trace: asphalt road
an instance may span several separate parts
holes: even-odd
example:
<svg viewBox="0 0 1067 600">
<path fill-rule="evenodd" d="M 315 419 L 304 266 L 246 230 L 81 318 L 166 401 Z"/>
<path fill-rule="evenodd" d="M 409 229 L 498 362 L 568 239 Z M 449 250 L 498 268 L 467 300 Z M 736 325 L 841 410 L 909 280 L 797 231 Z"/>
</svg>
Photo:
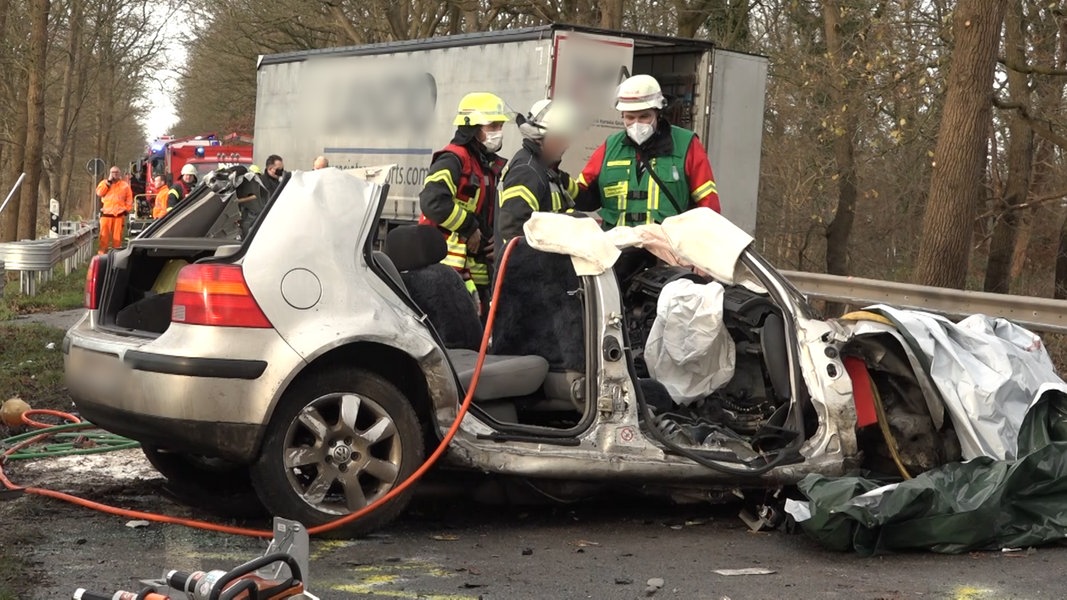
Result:
<svg viewBox="0 0 1067 600">
<path fill-rule="evenodd" d="M 817 598 L 865 599 L 941 598 L 957 600 L 1065 598 L 1063 575 L 1067 570 L 1067 548 L 1047 548 L 1011 554 L 981 553 L 958 556 L 914 554 L 868 558 L 825 552 L 800 534 L 751 533 L 736 517 L 736 507 L 678 506 L 629 497 L 541 507 L 487 506 L 474 503 L 461 493 L 424 495 L 398 523 L 365 540 L 314 540 L 310 576 L 311 590 L 324 600 L 349 598 L 452 600 L 550 598 L 613 598 L 748 599 Z M 32 582 L 22 598 L 66 599 L 75 588 L 85 587 L 102 592 L 129 586 L 131 579 L 156 577 L 165 570 L 230 567 L 263 553 L 263 541 L 190 530 L 179 526 L 153 524 L 143 528 L 128 528 L 125 520 L 38 498 L 23 497 L 0 503 L 0 555 L 23 560 L 22 581 Z M 16 480 L 58 487 L 126 507 L 194 517 L 197 513 L 168 499 L 161 482 L 134 450 L 106 459 L 9 465 L 8 471 Z M 713 571 L 746 568 L 770 569 L 771 574 L 724 576 Z M 651 593 L 646 582 L 662 578 L 663 587 Z"/>
</svg>

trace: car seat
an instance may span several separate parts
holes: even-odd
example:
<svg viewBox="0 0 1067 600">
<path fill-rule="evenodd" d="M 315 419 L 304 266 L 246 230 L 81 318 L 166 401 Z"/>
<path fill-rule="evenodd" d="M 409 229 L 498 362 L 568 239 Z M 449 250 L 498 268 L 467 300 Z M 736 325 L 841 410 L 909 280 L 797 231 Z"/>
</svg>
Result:
<svg viewBox="0 0 1067 600">
<path fill-rule="evenodd" d="M 483 331 L 476 306 L 461 277 L 455 270 L 440 263 L 448 252 L 442 233 L 434 226 L 401 226 L 387 233 L 384 255 L 377 257 L 377 261 L 390 263 L 399 274 L 403 285 L 410 297 L 425 314 L 447 350 L 448 357 L 464 389 L 468 387 L 472 378 Z M 514 403 L 498 401 L 532 395 L 541 388 L 550 367 L 546 358 L 534 355 L 497 355 L 487 356 L 474 398 L 480 407 L 500 421 L 518 422 Z"/>
<path fill-rule="evenodd" d="M 446 348 L 476 350 L 480 347 L 483 329 L 474 300 L 467 291 L 459 274 L 453 269 L 440 263 L 447 254 L 447 247 L 444 237 L 434 226 L 402 226 L 392 230 L 386 235 L 385 253 L 398 271 L 411 299 L 424 311 Z"/>
<path fill-rule="evenodd" d="M 538 355 L 547 359 L 550 371 L 543 387 L 547 399 L 566 401 L 565 407 L 584 411 L 584 385 L 586 359 L 583 300 L 580 280 L 576 274 L 569 256 L 537 251 L 520 239 L 509 258 L 508 268 L 499 297 L 492 346 L 493 354 L 518 355 Z"/>
</svg>

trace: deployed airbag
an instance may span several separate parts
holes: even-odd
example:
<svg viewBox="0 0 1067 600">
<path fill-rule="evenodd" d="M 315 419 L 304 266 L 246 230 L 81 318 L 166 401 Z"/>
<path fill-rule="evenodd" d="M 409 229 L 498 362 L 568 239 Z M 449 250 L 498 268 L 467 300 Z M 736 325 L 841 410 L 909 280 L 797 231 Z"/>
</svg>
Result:
<svg viewBox="0 0 1067 600">
<path fill-rule="evenodd" d="M 724 287 L 717 283 L 700 284 L 683 279 L 666 284 L 661 291 L 657 305 L 657 314 L 645 345 L 644 358 L 651 376 L 664 385 L 676 403 L 686 405 L 707 396 L 730 381 L 734 374 L 736 349 L 723 321 Z"/>
</svg>

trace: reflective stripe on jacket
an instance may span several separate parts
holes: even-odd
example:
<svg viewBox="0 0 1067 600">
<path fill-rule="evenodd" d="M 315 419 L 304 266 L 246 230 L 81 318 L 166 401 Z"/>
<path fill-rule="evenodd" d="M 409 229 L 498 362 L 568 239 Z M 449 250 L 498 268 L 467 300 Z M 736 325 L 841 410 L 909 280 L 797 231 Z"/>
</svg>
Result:
<svg viewBox="0 0 1067 600">
<path fill-rule="evenodd" d="M 602 207 L 600 213 L 606 226 L 658 223 L 687 209 L 690 203 L 689 185 L 685 171 L 685 159 L 690 143 L 695 136 L 694 132 L 671 126 L 672 151 L 668 154 L 647 158 L 643 165 L 639 159 L 636 146 L 624 142 L 628 139 L 625 132 L 618 132 L 609 137 L 606 143 L 603 165 L 599 174 L 599 188 Z M 665 192 L 645 168 L 650 167 L 666 187 Z"/>
<path fill-rule="evenodd" d="M 496 218 L 494 238 L 499 250 L 511 239 L 523 235 L 523 225 L 535 211 L 561 213 L 573 211 L 579 191 L 577 182 L 565 172 L 558 170 L 558 165 L 547 165 L 541 160 L 541 146 L 532 140 L 524 140 L 523 146 L 509 164 L 503 175 L 501 186 L 500 205 Z"/>
<path fill-rule="evenodd" d="M 483 240 L 488 241 L 492 236 L 492 226 L 500 171 L 506 162 L 490 155 L 491 164 L 485 164 L 468 146 L 452 143 L 434 155 L 420 198 L 421 215 L 418 223 L 434 225 L 442 229 L 446 239 L 448 253 L 442 263 L 464 273 L 471 285 L 489 286 L 489 270 L 478 257 L 468 257 L 467 240 L 475 231 L 481 231 Z"/>
</svg>

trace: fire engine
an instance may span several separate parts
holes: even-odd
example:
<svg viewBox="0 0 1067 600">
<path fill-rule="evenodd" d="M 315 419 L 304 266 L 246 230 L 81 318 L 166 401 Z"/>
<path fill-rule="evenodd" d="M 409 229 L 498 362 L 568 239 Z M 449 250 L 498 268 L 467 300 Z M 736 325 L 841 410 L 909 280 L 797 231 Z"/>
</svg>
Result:
<svg viewBox="0 0 1067 600">
<path fill-rule="evenodd" d="M 161 136 L 146 146 L 144 155 L 131 164 L 131 186 L 137 199 L 135 212 L 137 218 L 144 218 L 151 214 L 151 207 L 156 190 L 152 180 L 159 172 L 169 176 L 169 181 L 178 181 L 183 166 L 190 164 L 196 166 L 198 181 L 212 171 L 241 164 L 250 165 L 253 161 L 252 137 L 237 133 L 232 133 L 221 138 L 213 133 L 179 138 L 168 135 Z"/>
</svg>

